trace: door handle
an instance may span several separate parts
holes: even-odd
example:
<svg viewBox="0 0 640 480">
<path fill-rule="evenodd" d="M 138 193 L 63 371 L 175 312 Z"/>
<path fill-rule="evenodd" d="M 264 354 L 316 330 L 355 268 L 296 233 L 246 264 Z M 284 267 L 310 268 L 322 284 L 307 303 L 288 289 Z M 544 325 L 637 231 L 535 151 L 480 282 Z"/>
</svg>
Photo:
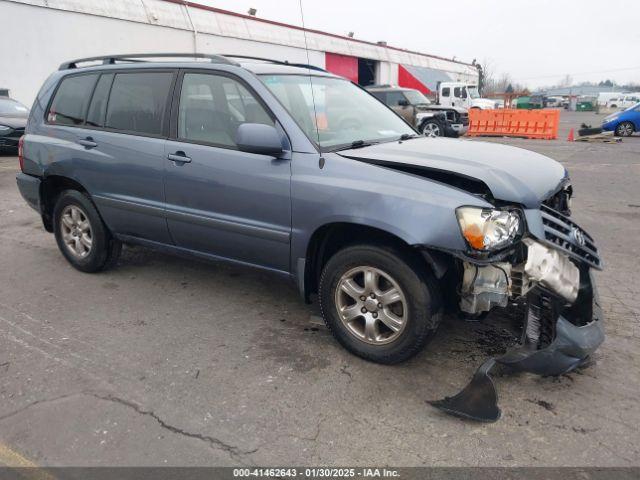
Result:
<svg viewBox="0 0 640 480">
<path fill-rule="evenodd" d="M 185 152 L 179 151 L 173 154 L 170 154 L 166 157 L 170 160 L 177 163 L 189 163 L 192 161 L 190 157 L 186 156 Z"/>
<path fill-rule="evenodd" d="M 87 137 L 87 138 L 79 140 L 78 143 L 88 149 L 97 147 L 97 143 L 94 141 L 92 137 Z"/>
</svg>

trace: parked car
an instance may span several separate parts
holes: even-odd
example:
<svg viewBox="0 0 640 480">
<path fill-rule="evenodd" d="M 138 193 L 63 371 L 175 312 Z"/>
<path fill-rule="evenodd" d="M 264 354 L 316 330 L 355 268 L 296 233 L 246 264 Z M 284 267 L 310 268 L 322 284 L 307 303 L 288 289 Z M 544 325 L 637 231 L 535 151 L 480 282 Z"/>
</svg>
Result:
<svg viewBox="0 0 640 480">
<path fill-rule="evenodd" d="M 622 112 L 618 112 L 608 116 L 603 120 L 602 129 L 606 131 L 614 131 L 616 136 L 624 137 L 625 136 L 630 136 L 635 132 L 640 132 L 640 103 L 638 103 Z"/>
<path fill-rule="evenodd" d="M 640 94 L 631 94 L 621 95 L 617 97 L 610 99 L 607 103 L 607 108 L 616 108 L 625 109 L 630 107 L 634 105 L 640 101 Z"/>
<path fill-rule="evenodd" d="M 438 136 L 457 137 L 466 133 L 469 121 L 468 112 L 465 108 L 457 107 L 447 107 L 434 104 L 418 90 L 391 86 L 372 86 L 366 88 L 370 93 L 388 106 L 422 134 L 428 136 Z"/>
<path fill-rule="evenodd" d="M 516 317 L 526 335 L 526 351 L 510 366 L 554 375 L 579 366 L 603 341 L 603 320 L 591 271 L 602 268 L 594 240 L 569 217 L 572 191 L 566 169 L 554 160 L 527 150 L 497 144 L 423 137 L 379 101 L 349 81 L 323 71 L 269 61 L 237 61 L 230 57 L 197 55 L 210 61 L 187 61 L 168 54 L 164 61 L 149 61 L 148 55 L 100 58 L 98 67 L 82 60 L 67 62 L 47 79 L 37 96 L 22 144 L 17 184 L 23 197 L 41 216 L 45 230 L 53 233 L 62 255 L 79 271 L 93 273 L 115 266 L 123 243 L 138 244 L 180 254 L 253 266 L 292 280 L 307 301 L 316 293 L 324 319 L 336 339 L 348 350 L 368 360 L 387 364 L 403 361 L 418 353 L 436 332 L 445 308 L 474 315 L 515 304 L 528 305 L 528 312 Z"/>
<path fill-rule="evenodd" d="M 564 98 L 559 96 L 551 96 L 546 98 L 546 107 L 549 108 L 562 108 L 563 106 Z"/>
<path fill-rule="evenodd" d="M 626 92 L 599 92 L 597 98 L 597 104 L 601 106 L 606 106 L 609 101 L 613 99 L 617 99 L 619 97 L 626 94 L 624 93 Z"/>
<path fill-rule="evenodd" d="M 29 109 L 17 101 L 8 97 L 0 97 L 0 152 L 5 151 L 13 153 L 17 152 L 19 140 L 24 133 L 29 113 Z"/>
</svg>

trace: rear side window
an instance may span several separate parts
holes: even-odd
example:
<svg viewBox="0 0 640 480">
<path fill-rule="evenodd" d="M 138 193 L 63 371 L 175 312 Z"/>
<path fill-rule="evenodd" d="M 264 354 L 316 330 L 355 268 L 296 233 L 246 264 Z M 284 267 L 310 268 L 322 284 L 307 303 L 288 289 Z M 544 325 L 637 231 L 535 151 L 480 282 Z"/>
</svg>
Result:
<svg viewBox="0 0 640 480">
<path fill-rule="evenodd" d="M 59 125 L 80 125 L 84 123 L 84 119 L 93 89 L 99 75 L 94 75 L 77 75 L 64 78 L 58 88 L 56 92 L 48 113 L 47 118 L 48 123 Z"/>
<path fill-rule="evenodd" d="M 444 87 L 442 90 L 442 96 L 445 97 L 449 97 L 450 95 L 450 87 Z"/>
<path fill-rule="evenodd" d="M 86 124 L 91 126 L 98 127 L 103 126 L 107 106 L 107 102 L 114 75 L 112 74 L 106 74 L 101 76 L 96 86 L 87 115 Z"/>
<path fill-rule="evenodd" d="M 116 74 L 112 86 L 107 109 L 105 127 L 122 131 L 150 135 L 162 135 L 164 122 L 173 74 L 169 72 L 145 72 L 141 73 L 128 73 Z"/>
</svg>

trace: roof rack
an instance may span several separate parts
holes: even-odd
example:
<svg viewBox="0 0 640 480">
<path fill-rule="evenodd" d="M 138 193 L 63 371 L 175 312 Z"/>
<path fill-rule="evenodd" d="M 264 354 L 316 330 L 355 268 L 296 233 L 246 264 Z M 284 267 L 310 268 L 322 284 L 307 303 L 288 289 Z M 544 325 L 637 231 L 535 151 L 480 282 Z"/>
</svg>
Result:
<svg viewBox="0 0 640 480">
<path fill-rule="evenodd" d="M 306 68 L 312 70 L 328 73 L 325 69 L 314 65 L 301 63 L 292 63 L 288 61 L 281 61 L 273 59 L 268 58 L 251 56 L 230 54 L 223 54 L 224 57 L 234 58 L 246 60 L 257 60 L 279 65 L 295 67 L 302 68 Z"/>
<path fill-rule="evenodd" d="M 126 62 L 133 63 L 146 61 L 142 59 L 169 58 L 179 58 L 208 59 L 213 63 L 217 63 L 234 65 L 238 65 L 238 63 L 228 59 L 221 55 L 217 55 L 200 53 L 144 53 L 140 54 L 132 54 L 112 55 L 83 58 L 66 62 L 60 65 L 59 70 L 63 70 L 79 68 L 78 63 L 97 62 L 101 61 L 103 65 L 115 64 L 118 62 Z"/>
</svg>

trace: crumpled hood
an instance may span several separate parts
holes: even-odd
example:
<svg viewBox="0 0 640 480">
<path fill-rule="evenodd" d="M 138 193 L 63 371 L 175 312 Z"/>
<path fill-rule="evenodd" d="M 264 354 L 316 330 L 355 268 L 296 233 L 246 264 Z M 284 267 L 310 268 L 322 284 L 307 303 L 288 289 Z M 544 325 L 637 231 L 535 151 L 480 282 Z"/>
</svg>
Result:
<svg viewBox="0 0 640 480">
<path fill-rule="evenodd" d="M 450 172 L 466 177 L 476 179 L 486 184 L 495 198 L 504 201 L 522 204 L 528 208 L 538 208 L 541 202 L 556 192 L 568 178 L 567 170 L 553 159 L 540 154 L 519 148 L 493 143 L 454 139 L 421 137 L 401 142 L 392 142 L 338 152 L 344 157 L 388 167 L 407 165 L 418 167 L 437 172 Z"/>
<path fill-rule="evenodd" d="M 0 117 L 0 125 L 8 126 L 15 129 L 18 128 L 25 128 L 28 120 L 28 118 L 26 117 L 1 116 Z"/>
</svg>

